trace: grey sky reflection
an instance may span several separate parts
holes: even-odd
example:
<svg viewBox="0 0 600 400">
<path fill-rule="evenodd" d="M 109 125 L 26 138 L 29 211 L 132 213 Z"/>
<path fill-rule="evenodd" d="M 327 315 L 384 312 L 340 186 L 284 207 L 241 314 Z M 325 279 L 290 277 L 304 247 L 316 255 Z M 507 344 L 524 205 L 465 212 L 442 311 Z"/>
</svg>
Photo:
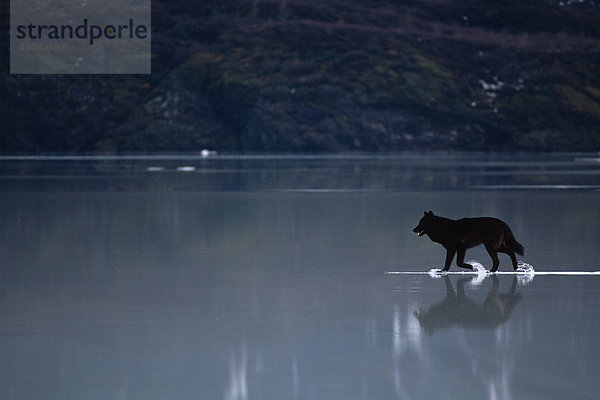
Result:
<svg viewBox="0 0 600 400">
<path fill-rule="evenodd" d="M 0 299 L 0 351 L 0 390 L 7 399 L 30 400 L 60 396 L 64 400 L 107 398 L 158 400 L 167 399 L 362 399 L 528 399 L 531 392 L 549 400 L 571 398 L 595 400 L 600 384 L 597 376 L 600 297 L 597 276 L 535 274 L 534 283 L 517 282 L 516 294 L 525 294 L 511 311 L 502 295 L 510 292 L 512 276 L 500 275 L 496 296 L 492 277 L 463 283 L 464 297 L 479 302 L 477 318 L 463 316 L 463 324 L 437 322 L 429 335 L 413 313 L 428 311 L 447 296 L 444 282 L 426 275 L 386 275 L 384 271 L 426 271 L 440 264 L 443 248 L 418 240 L 410 230 L 424 209 L 433 209 L 452 217 L 494 215 L 506 220 L 525 238 L 526 262 L 547 272 L 599 270 L 600 249 L 597 245 L 599 226 L 598 191 L 445 190 L 449 167 L 460 184 L 522 184 L 525 172 L 551 171 L 564 166 L 528 160 L 501 164 L 469 160 L 418 158 L 251 161 L 239 166 L 236 160 L 215 160 L 200 174 L 201 162 L 176 159 L 157 174 L 145 172 L 156 160 L 131 165 L 126 161 L 98 165 L 86 162 L 52 164 L 4 163 L 7 176 L 0 197 L 2 225 Z M 545 174 L 552 184 L 572 184 L 583 175 Z M 177 173 L 175 166 L 195 165 L 197 173 Z M 475 259 L 487 260 L 484 248 L 468 254 Z M 455 296 L 459 297 L 456 276 L 450 276 Z M 506 178 L 489 180 L 499 171 L 507 173 Z M 413 191 L 411 181 L 422 182 Z"/>
</svg>

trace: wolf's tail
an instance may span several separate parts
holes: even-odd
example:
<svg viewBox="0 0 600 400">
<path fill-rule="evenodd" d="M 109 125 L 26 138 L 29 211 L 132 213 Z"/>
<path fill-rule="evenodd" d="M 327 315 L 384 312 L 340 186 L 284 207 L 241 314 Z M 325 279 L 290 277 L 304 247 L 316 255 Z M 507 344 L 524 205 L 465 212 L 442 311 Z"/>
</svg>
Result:
<svg viewBox="0 0 600 400">
<path fill-rule="evenodd" d="M 506 246 L 513 250 L 516 253 L 522 256 L 524 255 L 524 249 L 522 245 L 516 240 L 511 230 L 507 228 L 507 234 L 505 238 L 505 242 Z"/>
</svg>

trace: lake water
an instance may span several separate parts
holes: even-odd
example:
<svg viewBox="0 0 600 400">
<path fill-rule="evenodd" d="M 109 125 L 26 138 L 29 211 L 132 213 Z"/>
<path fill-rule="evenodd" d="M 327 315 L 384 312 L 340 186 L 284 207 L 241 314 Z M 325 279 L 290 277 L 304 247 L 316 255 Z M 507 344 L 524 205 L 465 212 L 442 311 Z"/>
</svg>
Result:
<svg viewBox="0 0 600 400">
<path fill-rule="evenodd" d="M 264 157 L 256 156 L 0 157 L 0 392 L 3 400 L 202 399 L 249 400 L 291 399 L 516 399 L 596 399 L 600 390 L 600 275 L 461 275 L 393 274 L 388 272 L 423 272 L 443 266 L 445 251 L 441 246 L 411 231 L 426 210 L 448 217 L 495 216 L 507 222 L 526 251 L 522 260 L 538 271 L 600 271 L 600 156 L 592 154 L 516 155 L 411 153 L 391 156 L 346 156 Z M 466 260 L 476 260 L 489 269 L 492 262 L 482 246 L 468 251 Z M 500 254 L 500 271 L 511 271 L 510 258 Z"/>
</svg>

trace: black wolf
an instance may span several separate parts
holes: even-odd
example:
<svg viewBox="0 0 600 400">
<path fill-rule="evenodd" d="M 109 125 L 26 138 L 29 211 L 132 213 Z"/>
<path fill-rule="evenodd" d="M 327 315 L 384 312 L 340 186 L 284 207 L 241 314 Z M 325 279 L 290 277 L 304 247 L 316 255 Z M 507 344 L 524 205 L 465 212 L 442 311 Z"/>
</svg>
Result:
<svg viewBox="0 0 600 400">
<path fill-rule="evenodd" d="M 430 211 L 425 212 L 418 225 L 412 230 L 419 236 L 427 234 L 432 241 L 442 244 L 447 252 L 444 271 L 448 271 L 455 254 L 457 254 L 457 265 L 462 268 L 473 269 L 472 265 L 465 263 L 464 260 L 467 249 L 483 243 L 493 262 L 491 272 L 497 271 L 499 265 L 498 252 L 504 253 L 510 256 L 513 268 L 517 270 L 517 262 L 515 253 L 524 255 L 524 248 L 515 238 L 508 225 L 499 219 L 487 217 L 475 218 L 466 218 L 455 220 L 437 216 Z"/>
</svg>

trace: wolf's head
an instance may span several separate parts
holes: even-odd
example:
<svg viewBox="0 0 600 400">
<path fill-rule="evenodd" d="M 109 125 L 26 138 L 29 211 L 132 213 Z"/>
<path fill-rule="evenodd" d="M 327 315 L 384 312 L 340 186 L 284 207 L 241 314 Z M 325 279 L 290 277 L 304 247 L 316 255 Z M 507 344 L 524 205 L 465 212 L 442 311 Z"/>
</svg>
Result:
<svg viewBox="0 0 600 400">
<path fill-rule="evenodd" d="M 428 234 L 430 230 L 432 220 L 434 216 L 433 211 L 428 211 L 430 212 L 424 212 L 424 216 L 421 219 L 418 224 L 413 230 L 419 237 L 425 234 Z"/>
</svg>

